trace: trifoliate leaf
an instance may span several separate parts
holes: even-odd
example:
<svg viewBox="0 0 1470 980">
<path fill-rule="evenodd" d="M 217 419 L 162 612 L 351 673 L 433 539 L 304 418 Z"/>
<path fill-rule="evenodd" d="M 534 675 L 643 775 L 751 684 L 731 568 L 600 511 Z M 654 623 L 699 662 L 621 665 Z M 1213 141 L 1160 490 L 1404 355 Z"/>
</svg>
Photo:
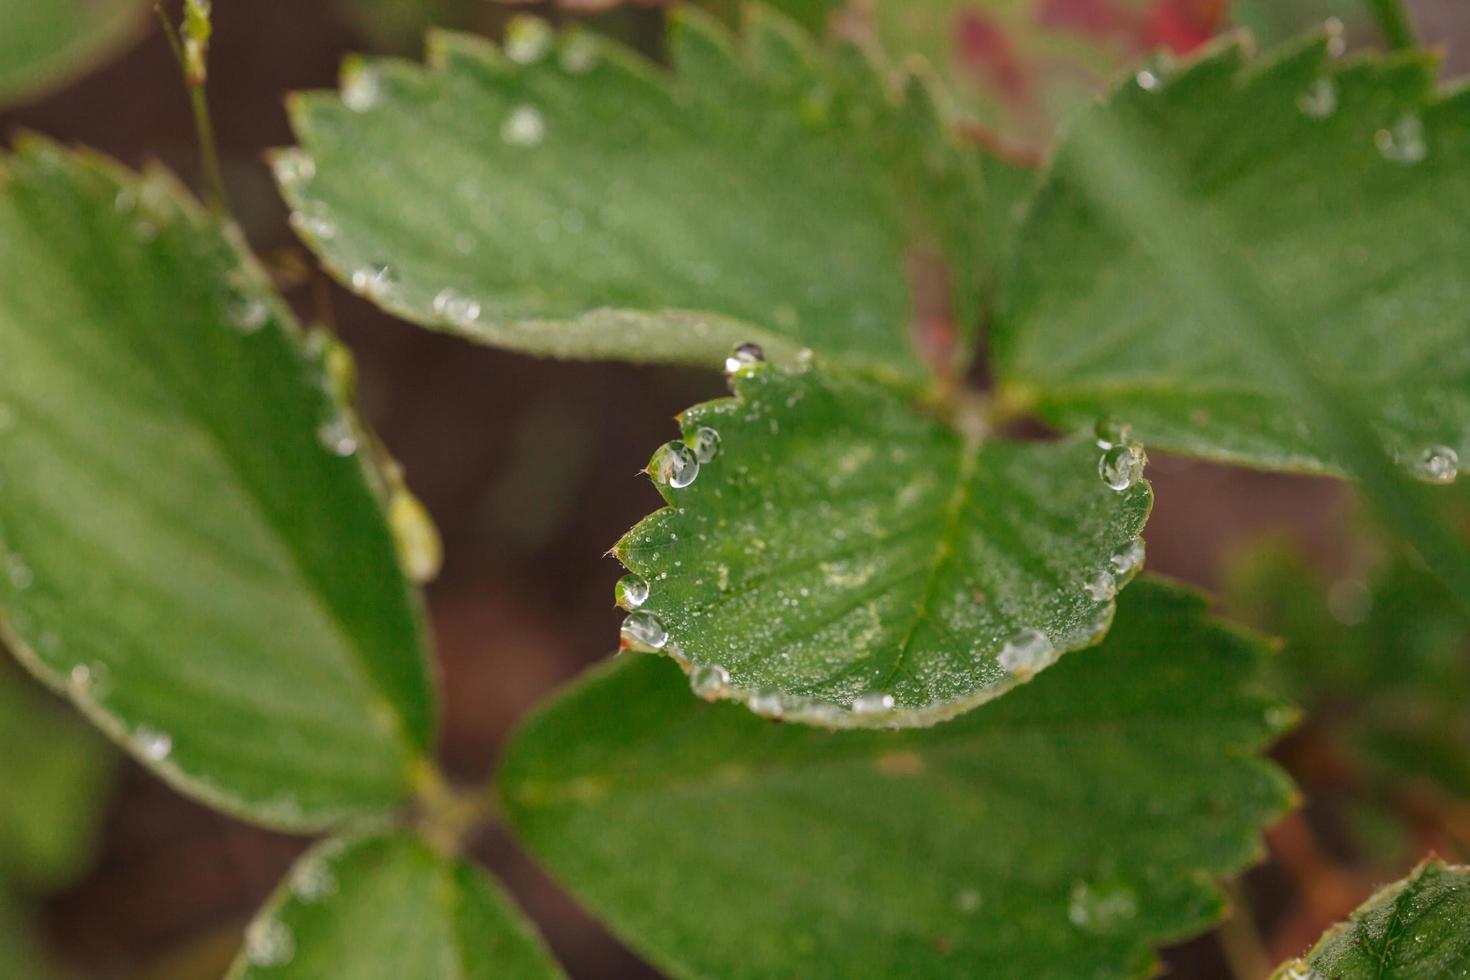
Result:
<svg viewBox="0 0 1470 980">
<path fill-rule="evenodd" d="M 1143 563 L 1141 531 L 1152 501 L 1148 485 L 1139 478 L 1144 456 L 1135 445 L 1105 455 L 1091 440 L 1024 444 L 988 437 L 978 419 L 961 419 L 959 429 L 918 411 L 881 386 L 808 368 L 784 369 L 757 364 L 736 370 L 736 397 L 698 405 L 681 416 L 685 439 L 659 449 L 649 468 L 669 505 L 634 528 L 613 550 L 634 575 L 622 588 L 627 645 L 661 650 L 682 663 L 702 697 L 741 699 L 759 713 L 834 727 L 930 725 L 995 697 L 1053 663 L 1061 653 L 1091 645 L 1107 630 L 1117 591 Z M 1099 476 L 1102 456 L 1117 457 L 1114 490 Z"/>
<path fill-rule="evenodd" d="M 1461 455 L 1470 458 L 1470 326 L 1462 296 L 1470 226 L 1459 218 L 1470 204 L 1463 175 L 1470 152 L 1470 98 L 1434 96 L 1434 64 L 1420 55 L 1335 64 L 1325 36 L 1252 64 L 1238 46 L 1227 46 L 1172 76 L 1160 68 L 1122 86 L 1107 102 L 1078 118 L 1021 229 L 994 336 L 995 367 L 1004 397 L 1064 427 L 1082 427 L 1109 413 L 1129 421 L 1148 446 L 1263 467 L 1336 472 L 1348 467 L 1305 404 L 1321 398 L 1289 387 L 1302 373 L 1264 371 L 1256 337 L 1220 301 L 1238 281 L 1254 283 L 1318 379 L 1365 411 L 1388 449 L 1428 481 L 1453 480 Z M 1146 188 L 1175 209 L 1158 218 L 1170 250 L 1163 254 L 1117 216 L 1157 212 L 1143 197 Z M 1221 275 L 1212 287 L 1174 273 L 1167 257 L 1186 251 L 1188 269 Z M 1126 151 L 1127 168 L 1105 166 L 1098 148 Z"/>
<path fill-rule="evenodd" d="M 0 577 L 4 636 L 21 661 L 164 779 L 218 807 L 272 825 L 306 828 L 392 807 L 405 797 L 433 737 L 433 707 L 419 613 L 361 458 L 354 421 L 333 392 L 322 360 L 309 355 L 289 312 L 248 259 L 233 229 L 222 227 L 158 173 L 141 180 L 109 163 L 31 139 L 0 163 Z"/>
<path fill-rule="evenodd" d="M 1407 878 L 1383 888 L 1355 911 L 1349 921 L 1331 928 L 1310 952 L 1278 969 L 1275 980 L 1361 980 L 1436 980 L 1470 974 L 1470 867 L 1451 866 L 1438 861 L 1428 861 Z"/>
<path fill-rule="evenodd" d="M 776 357 L 808 347 L 836 360 L 896 379 L 923 380 L 927 361 L 950 363 L 957 331 L 967 336 L 979 319 L 978 256 L 970 229 L 980 211 L 977 162 L 953 142 L 925 87 L 912 77 L 898 94 L 857 49 L 820 47 L 790 23 L 757 7 L 740 42 L 698 14 L 681 13 L 672 36 L 672 75 L 613 43 L 577 31 L 558 37 L 540 20 L 515 20 L 502 50 L 466 35 L 433 34 L 428 71 L 395 62 L 353 63 L 340 94 L 314 93 L 295 98 L 291 113 L 302 148 L 279 156 L 276 171 L 300 233 L 334 273 L 388 310 L 416 322 L 533 353 L 716 365 L 734 344 L 754 339 Z M 915 328 L 916 295 L 926 289 L 925 303 L 949 307 Z M 932 357 L 920 358 L 910 333 L 915 331 Z"/>
<path fill-rule="evenodd" d="M 229 976 L 233 980 L 316 980 L 333 977 L 367 980 L 547 980 L 563 976 L 532 929 L 494 883 L 470 863 L 436 854 L 426 843 L 409 834 L 387 834 L 324 842 L 301 859 L 277 894 L 247 930 L 241 953 Z"/>
<path fill-rule="evenodd" d="M 592 676 L 531 719 L 508 750 L 499 781 L 511 827 L 562 883 L 635 949 L 673 977 L 1001 978 L 1145 976 L 1153 962 L 1149 947 L 1199 932 L 1220 915 L 1223 902 L 1212 880 L 1236 872 L 1259 855 L 1258 830 L 1286 807 L 1290 787 L 1258 753 L 1288 713 L 1251 691 L 1262 646 L 1238 631 L 1211 625 L 1201 599 L 1171 586 L 1143 580 L 1122 596 L 1116 625 L 1104 645 L 1066 658 L 1041 681 L 943 726 L 908 732 L 829 732 L 763 723 L 746 712 L 689 698 L 680 674 L 654 657 L 627 659 Z"/>
<path fill-rule="evenodd" d="M 0 105 L 37 96 L 66 83 L 119 51 L 138 36 L 149 4 L 147 0 L 0 0 L 0 88 Z"/>
<path fill-rule="evenodd" d="M 63 706 L 46 696 L 9 665 L 0 665 L 0 883 L 7 880 L 31 891 L 55 889 L 71 882 L 91 855 L 111 780 L 113 757 L 106 744 Z"/>
</svg>

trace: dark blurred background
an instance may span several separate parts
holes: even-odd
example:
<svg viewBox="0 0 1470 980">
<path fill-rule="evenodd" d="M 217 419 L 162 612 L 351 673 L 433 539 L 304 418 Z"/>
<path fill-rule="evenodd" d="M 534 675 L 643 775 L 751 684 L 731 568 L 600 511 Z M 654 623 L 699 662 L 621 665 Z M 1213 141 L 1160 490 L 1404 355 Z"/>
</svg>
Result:
<svg viewBox="0 0 1470 980">
<path fill-rule="evenodd" d="M 507 11 L 490 3 L 414 0 L 366 5 L 288 0 L 218 1 L 209 93 L 235 210 L 257 251 L 275 266 L 303 318 L 331 321 L 358 358 L 364 408 L 441 528 L 448 549 L 443 573 L 428 589 L 445 693 L 444 757 L 452 774 L 469 782 L 486 778 L 508 729 L 534 704 L 615 646 L 619 616 L 611 599 L 619 568 L 601 553 L 660 501 L 639 471 L 652 449 L 675 433 L 672 415 L 696 401 L 724 394 L 720 377 L 667 369 L 542 361 L 476 346 L 398 322 L 320 277 L 291 235 L 262 152 L 292 142 L 281 101 L 292 90 L 334 87 L 339 63 L 354 50 L 414 53 L 421 20 L 443 13 L 494 35 Z M 246 921 L 308 842 L 253 829 L 187 801 L 131 763 L 123 763 L 91 871 L 45 906 L 43 927 L 65 963 L 87 977 L 212 978 L 223 973 Z M 1150 568 L 1218 591 L 1242 554 L 1268 538 L 1298 557 L 1321 582 L 1350 581 L 1367 559 L 1363 536 L 1353 533 L 1355 502 L 1342 484 L 1156 457 L 1150 468 L 1158 505 L 1147 531 Z M 198 186 L 196 142 L 178 69 L 154 24 L 143 22 L 139 42 L 118 60 L 39 102 L 0 115 L 7 136 L 26 128 L 99 149 L 135 166 L 156 158 Z M 1290 740 L 1281 750 L 1310 797 L 1304 810 L 1271 833 L 1272 860 L 1246 879 L 1248 896 L 1272 956 L 1294 955 L 1331 918 L 1347 911 L 1400 859 L 1366 860 L 1331 793 L 1315 793 Z M 476 853 L 506 878 L 574 977 L 602 978 L 654 976 L 575 908 L 503 837 L 491 829 L 476 843 Z M 1415 5 L 1422 36 L 1448 50 L 1450 72 L 1470 61 L 1470 5 L 1461 0 L 1423 0 Z M 1231 977 L 1217 938 L 1207 937 L 1167 954 L 1177 976 Z M 661 12 L 646 6 L 600 17 L 603 27 L 657 55 Z M 1353 42 L 1372 46 L 1371 28 L 1349 30 Z M 516 9 L 569 16 L 533 3 Z"/>
</svg>

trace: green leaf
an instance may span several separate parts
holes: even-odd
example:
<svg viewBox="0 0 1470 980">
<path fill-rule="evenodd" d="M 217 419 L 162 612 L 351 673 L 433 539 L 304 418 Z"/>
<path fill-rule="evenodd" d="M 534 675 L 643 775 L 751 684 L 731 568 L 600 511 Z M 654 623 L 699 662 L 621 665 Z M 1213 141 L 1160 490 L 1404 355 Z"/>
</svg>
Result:
<svg viewBox="0 0 1470 980">
<path fill-rule="evenodd" d="M 1433 96 L 1434 65 L 1423 56 L 1333 64 L 1327 38 L 1320 38 L 1251 64 L 1238 46 L 1226 46 L 1176 75 L 1122 86 L 1104 105 L 1078 119 L 1021 230 L 994 336 L 995 367 L 1006 399 L 1066 428 L 1082 427 L 1103 414 L 1120 415 L 1148 446 L 1261 467 L 1366 475 L 1363 460 L 1342 458 L 1340 435 L 1323 424 L 1321 392 L 1306 390 L 1302 365 L 1265 371 L 1277 352 L 1260 350 L 1258 332 L 1241 328 L 1240 316 L 1268 315 L 1290 333 L 1280 343 L 1303 351 L 1322 389 L 1361 408 L 1386 448 L 1427 479 L 1453 479 L 1456 456 L 1470 455 L 1470 346 L 1465 345 L 1466 316 L 1459 295 L 1470 230 L 1457 216 L 1470 202 L 1462 176 L 1470 151 L 1470 98 Z M 1131 164 L 1107 173 L 1097 155 L 1105 145 L 1124 151 Z M 1117 215 L 1146 213 L 1162 248 Z M 1260 292 L 1262 307 L 1232 304 L 1242 283 Z M 1145 183 L 1174 208 L 1168 213 L 1147 205 Z"/>
<path fill-rule="evenodd" d="M 62 706 L 51 701 L 6 665 L 0 665 L 0 780 L 0 881 L 10 881 L 31 890 L 50 890 L 67 884 L 91 857 L 105 800 L 110 790 L 113 761 L 106 744 Z"/>
<path fill-rule="evenodd" d="M 232 980 L 316 980 L 330 976 L 358 980 L 468 980 L 557 978 L 563 975 L 531 928 L 497 887 L 474 865 L 438 855 L 422 840 L 407 834 L 395 833 L 322 843 L 300 861 L 278 893 L 247 930 L 244 948 L 229 975 Z"/>
<path fill-rule="evenodd" d="M 345 75 L 343 96 L 316 92 L 295 98 L 291 114 L 302 149 L 278 157 L 277 174 L 301 235 L 334 273 L 398 316 L 487 342 L 540 354 L 686 363 L 714 367 L 736 343 L 753 340 L 778 357 L 806 347 L 862 370 L 905 381 L 923 381 L 926 365 L 909 338 L 918 289 L 908 276 L 939 285 L 937 301 L 947 305 L 935 344 L 972 332 L 978 320 L 980 261 L 969 230 L 979 209 L 978 166 L 951 138 L 924 85 L 910 77 L 900 98 L 857 49 L 819 47 L 791 24 L 754 7 L 742 44 L 692 11 L 679 14 L 671 42 L 675 76 L 612 43 L 576 31 L 557 38 L 539 20 L 514 21 L 503 52 L 467 35 L 432 34 L 429 71 L 396 62 L 353 63 Z"/>
<path fill-rule="evenodd" d="M 707 698 L 738 698 L 760 713 L 836 727 L 928 725 L 993 699 L 1051 664 L 1059 654 L 1091 645 L 1107 631 L 1115 594 L 1142 562 L 1141 531 L 1151 505 L 1151 489 L 1141 480 L 1116 493 L 1099 478 L 1099 450 L 1081 441 L 1018 443 L 986 438 L 977 421 L 961 421 L 965 433 L 923 414 L 881 386 L 812 369 L 757 366 L 734 377 L 736 397 L 697 405 L 681 416 L 686 441 L 660 450 L 649 468 L 669 505 L 634 528 L 613 551 L 638 578 L 623 590 L 626 641 L 661 649 L 690 670 L 695 690 Z M 696 463 L 697 479 L 680 488 L 689 471 L 663 472 L 680 461 Z"/>
<path fill-rule="evenodd" d="M 47 0 L 39 3 L 32 0 L 0 0 L 0 21 L 5 27 L 0 33 L 0 105 L 37 97 L 70 81 L 113 56 L 137 38 L 148 6 L 147 0 Z"/>
<path fill-rule="evenodd" d="M 1141 977 L 1150 970 L 1150 946 L 1194 934 L 1219 917 L 1224 904 L 1213 882 L 1258 857 L 1257 829 L 1283 811 L 1291 794 L 1283 775 L 1256 755 L 1290 712 L 1252 691 L 1262 645 L 1242 633 L 1210 624 L 1202 599 L 1172 586 L 1143 580 L 1123 594 L 1116 626 L 1103 646 L 1066 658 L 1041 682 L 938 728 L 905 732 L 829 732 L 764 723 L 742 711 L 689 698 L 678 674 L 656 658 L 623 659 L 580 684 L 532 719 L 508 749 L 499 780 L 510 825 L 559 880 L 637 950 L 674 977 Z"/>
<path fill-rule="evenodd" d="M 1277 970 L 1276 980 L 1306 980 L 1319 977 L 1335 980 L 1426 980 L 1465 975 L 1470 969 L 1470 867 L 1451 866 L 1436 860 L 1424 863 L 1407 878 L 1383 888 L 1355 911 L 1349 921 L 1331 928 L 1310 952 Z"/>
<path fill-rule="evenodd" d="M 404 798 L 433 737 L 433 707 L 417 601 L 403 577 L 364 463 L 354 454 L 358 436 L 318 357 L 310 356 L 292 319 L 238 239 L 157 173 L 141 180 L 105 161 L 30 139 L 0 163 L 0 540 L 0 598 L 5 637 L 22 662 L 162 777 L 214 806 L 271 825 L 308 829 L 394 806 Z"/>
</svg>

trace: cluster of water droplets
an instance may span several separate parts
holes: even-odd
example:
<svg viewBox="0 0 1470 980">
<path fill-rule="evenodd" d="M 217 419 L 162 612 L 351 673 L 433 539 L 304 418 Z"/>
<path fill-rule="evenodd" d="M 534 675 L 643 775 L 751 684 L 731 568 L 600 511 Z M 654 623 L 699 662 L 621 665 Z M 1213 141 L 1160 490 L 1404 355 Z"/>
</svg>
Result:
<svg viewBox="0 0 1470 980">
<path fill-rule="evenodd" d="M 662 650 L 669 640 L 669 634 L 657 617 L 646 611 L 635 611 L 626 616 L 621 627 L 621 639 L 628 648 L 647 651 Z"/>
<path fill-rule="evenodd" d="M 726 377 L 732 381 L 751 376 L 764 367 L 766 359 L 763 349 L 755 343 L 745 342 L 736 346 L 725 360 L 724 369 Z"/>
<path fill-rule="evenodd" d="M 1095 602 L 1111 601 L 1143 565 L 1146 557 L 1146 548 L 1142 539 L 1134 539 L 1110 558 L 1106 566 L 1082 583 L 1082 590 Z"/>
<path fill-rule="evenodd" d="M 1332 78 L 1324 76 L 1318 79 L 1297 96 L 1297 107 L 1302 114 L 1311 119 L 1324 120 L 1332 116 L 1337 110 L 1339 98 L 1337 84 Z"/>
<path fill-rule="evenodd" d="M 729 691 L 730 675 L 723 666 L 716 664 L 699 664 L 690 671 L 690 687 L 695 695 L 707 701 L 714 701 L 725 697 Z"/>
<path fill-rule="evenodd" d="M 337 893 L 339 886 L 337 879 L 325 855 L 313 855 L 298 867 L 291 880 L 291 892 L 299 900 L 308 904 L 317 903 Z"/>
<path fill-rule="evenodd" d="M 1422 161 L 1428 156 L 1428 145 L 1422 120 L 1416 114 L 1406 113 L 1397 118 L 1388 126 L 1377 131 L 1374 136 L 1374 143 L 1380 153 L 1387 161 L 1412 166 Z"/>
<path fill-rule="evenodd" d="M 469 328 L 478 323 L 482 312 L 481 305 L 475 298 L 452 288 L 445 288 L 436 295 L 433 301 L 433 309 L 436 315 L 448 325 L 460 328 Z"/>
<path fill-rule="evenodd" d="M 1141 444 L 1133 438 L 1131 425 L 1112 418 L 1104 418 L 1097 423 L 1096 430 L 1097 446 L 1104 451 L 1098 463 L 1099 476 L 1110 489 L 1121 493 L 1131 488 L 1141 480 L 1148 459 Z"/>
<path fill-rule="evenodd" d="M 1086 932 L 1101 933 L 1112 931 L 1135 917 L 1138 911 L 1136 894 L 1133 888 L 1120 882 L 1105 882 L 1093 883 L 1078 881 L 1073 887 L 1069 896 L 1068 919 L 1076 927 Z"/>
<path fill-rule="evenodd" d="M 374 65 L 360 64 L 350 69 L 344 76 L 341 92 L 342 101 L 352 112 L 363 113 L 376 109 L 382 102 L 385 94 L 382 76 L 380 72 Z"/>
</svg>

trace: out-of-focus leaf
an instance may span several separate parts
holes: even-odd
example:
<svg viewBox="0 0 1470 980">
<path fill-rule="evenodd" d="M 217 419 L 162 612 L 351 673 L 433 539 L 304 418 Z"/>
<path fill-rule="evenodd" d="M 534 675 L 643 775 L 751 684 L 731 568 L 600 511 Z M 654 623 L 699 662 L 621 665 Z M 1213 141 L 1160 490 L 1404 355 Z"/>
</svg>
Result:
<svg viewBox="0 0 1470 980">
<path fill-rule="evenodd" d="M 552 980 L 563 975 L 529 925 L 485 873 L 467 862 L 438 855 L 423 841 L 409 834 L 388 834 L 322 843 L 300 861 L 283 887 L 247 930 L 244 947 L 229 976 L 234 980 L 325 980 L 329 978 L 377 980 Z"/>
<path fill-rule="evenodd" d="M 1304 705 L 1331 742 L 1347 750 L 1350 768 L 1366 780 L 1365 789 L 1381 803 L 1403 795 L 1412 783 L 1420 795 L 1430 786 L 1444 799 L 1470 800 L 1470 708 L 1462 693 L 1470 688 L 1470 626 L 1440 584 L 1416 562 L 1399 553 L 1364 577 L 1328 581 L 1296 552 L 1279 544 L 1267 544 L 1239 557 L 1231 567 L 1226 591 L 1231 607 L 1252 624 L 1284 639 L 1283 654 L 1271 662 L 1278 689 Z"/>
<path fill-rule="evenodd" d="M 1433 980 L 1470 975 L 1470 867 L 1449 866 L 1439 861 L 1428 861 L 1407 878 L 1384 887 L 1354 912 L 1350 920 L 1334 927 L 1306 955 L 1281 967 L 1274 976 L 1278 980 L 1308 980 L 1325 977 L 1334 980 Z"/>
<path fill-rule="evenodd" d="M 675 977 L 1107 977 L 1147 975 L 1153 961 L 1150 946 L 1196 933 L 1221 914 L 1223 903 L 1212 880 L 1239 870 L 1259 853 L 1258 829 L 1286 808 L 1290 786 L 1258 753 L 1284 717 L 1279 705 L 1252 692 L 1262 648 L 1254 638 L 1210 623 L 1202 599 L 1171 586 L 1143 580 L 1121 597 L 1117 624 L 1104 645 L 1066 658 L 1041 681 L 943 726 L 912 732 L 824 732 L 765 723 L 743 711 L 690 699 L 680 674 L 654 657 L 623 660 L 591 676 L 533 718 L 508 749 L 499 784 L 512 828 L 569 889 L 658 967 Z"/>
<path fill-rule="evenodd" d="M 223 227 L 158 173 L 141 180 L 107 162 L 32 139 L 0 162 L 0 586 L 5 639 L 24 664 L 163 778 L 213 805 L 274 826 L 312 828 L 394 807 L 404 799 L 433 737 L 433 705 L 417 602 L 398 567 L 393 542 L 356 447 L 360 437 L 319 359 L 309 355 L 289 312 L 247 257 L 234 229 Z"/>
<path fill-rule="evenodd" d="M 760 713 L 832 727 L 887 727 L 931 724 L 998 696 L 1053 664 L 1060 654 L 1096 643 L 1109 626 L 1116 594 L 1143 562 L 1142 530 L 1153 498 L 1141 479 L 1116 492 L 1099 477 L 1099 451 L 1091 441 L 1020 443 L 957 431 L 875 384 L 831 375 L 819 368 L 760 367 L 736 373 L 734 397 L 695 406 L 681 416 L 686 441 L 661 449 L 649 468 L 669 505 L 638 525 L 613 550 L 638 578 L 621 590 L 629 613 L 624 639 L 671 655 L 690 671 L 695 691 L 706 697 L 739 699 Z"/>
<path fill-rule="evenodd" d="M 334 273 L 390 311 L 422 324 L 533 353 L 717 365 L 736 343 L 755 340 L 777 357 L 808 347 L 834 360 L 900 381 L 923 384 L 933 361 L 948 366 L 979 321 L 981 259 L 972 226 L 981 210 L 977 161 L 956 143 L 923 84 L 910 78 L 900 97 L 867 58 L 849 46 L 819 46 L 789 22 L 756 6 L 741 41 L 693 11 L 675 15 L 672 76 L 618 45 L 576 31 L 558 37 L 537 20 L 514 22 L 503 51 L 471 37 L 435 34 L 428 71 L 396 62 L 355 63 L 346 74 L 343 94 L 305 94 L 292 101 L 292 118 L 303 149 L 281 155 L 276 170 L 303 237 Z M 944 312 L 919 356 L 910 337 L 916 303 L 911 277 L 936 282 Z"/>
<path fill-rule="evenodd" d="M 120 51 L 138 36 L 150 0 L 0 0 L 0 83 L 0 105 L 34 97 L 65 84 Z"/>
<path fill-rule="evenodd" d="M 1322 391 L 1355 405 L 1385 447 L 1425 480 L 1453 480 L 1460 456 L 1470 457 L 1470 308 L 1462 302 L 1464 257 L 1470 256 L 1470 224 L 1457 217 L 1470 206 L 1463 171 L 1470 154 L 1470 97 L 1435 98 L 1433 61 L 1419 55 L 1335 65 L 1322 37 L 1253 63 L 1233 44 L 1177 73 L 1142 76 L 1077 121 L 1024 221 L 994 335 L 995 368 L 1007 398 L 1066 428 L 1079 428 L 1108 413 L 1125 418 L 1147 446 L 1250 465 L 1370 476 L 1364 457 L 1344 460 L 1343 432 L 1327 427 Z M 1291 333 L 1280 344 L 1302 353 L 1289 359 L 1262 352 L 1260 336 L 1240 324 L 1264 308 Z M 1144 184 L 1178 213 L 1147 212 L 1165 251 L 1117 216 L 1142 213 Z M 1130 170 L 1102 173 L 1098 152 L 1106 146 L 1126 153 Z M 1242 282 L 1259 288 L 1248 313 L 1229 305 Z M 1104 198 L 1115 177 L 1130 183 Z M 1320 390 L 1302 387 L 1308 369 Z"/>
<path fill-rule="evenodd" d="M 91 856 L 104 802 L 111 785 L 113 762 L 109 747 L 68 710 L 28 684 L 18 672 L 0 664 L 0 878 L 32 890 L 52 889 L 68 882 Z"/>
</svg>

